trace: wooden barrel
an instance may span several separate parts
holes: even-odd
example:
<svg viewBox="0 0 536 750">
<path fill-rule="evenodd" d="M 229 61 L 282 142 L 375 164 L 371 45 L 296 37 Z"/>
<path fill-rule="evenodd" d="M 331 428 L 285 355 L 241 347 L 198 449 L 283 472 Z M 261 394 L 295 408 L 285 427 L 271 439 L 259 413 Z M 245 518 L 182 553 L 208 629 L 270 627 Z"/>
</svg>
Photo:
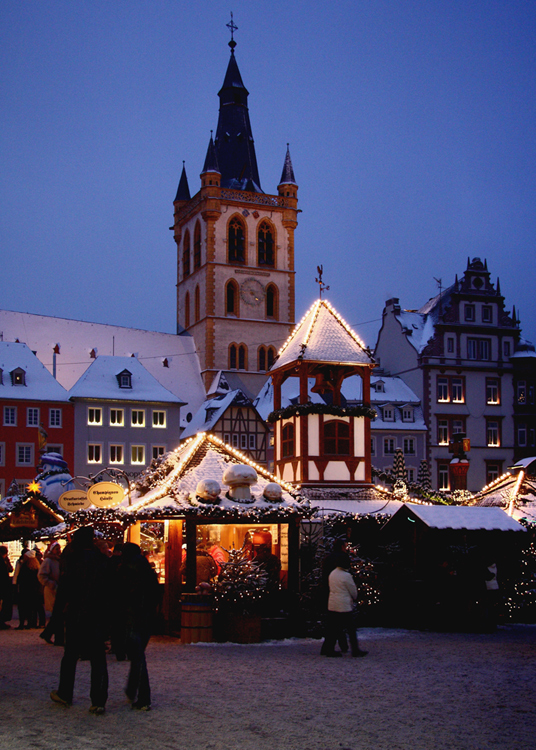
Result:
<svg viewBox="0 0 536 750">
<path fill-rule="evenodd" d="M 181 643 L 212 642 L 213 638 L 213 621 L 212 604 L 210 598 L 203 595 L 195 594 L 183 595 L 181 607 Z"/>
</svg>

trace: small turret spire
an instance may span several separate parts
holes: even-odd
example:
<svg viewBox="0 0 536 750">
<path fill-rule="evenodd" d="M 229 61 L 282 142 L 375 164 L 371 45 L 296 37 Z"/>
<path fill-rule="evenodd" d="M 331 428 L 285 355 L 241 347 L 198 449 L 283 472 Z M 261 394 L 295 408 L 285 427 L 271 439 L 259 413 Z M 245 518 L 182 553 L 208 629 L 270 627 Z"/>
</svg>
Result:
<svg viewBox="0 0 536 750">
<path fill-rule="evenodd" d="M 185 168 L 185 163 L 183 160 L 183 166 L 181 175 L 178 187 L 176 196 L 174 202 L 181 201 L 189 201 L 191 197 Z"/>
<path fill-rule="evenodd" d="M 213 172 L 220 173 L 213 139 L 213 132 L 211 129 L 211 134 L 204 165 L 201 175 L 208 172 Z"/>
<path fill-rule="evenodd" d="M 287 142 L 287 149 L 284 164 L 280 181 L 280 185 L 286 184 L 290 184 L 297 185 L 295 178 L 289 149 L 289 145 Z"/>
</svg>

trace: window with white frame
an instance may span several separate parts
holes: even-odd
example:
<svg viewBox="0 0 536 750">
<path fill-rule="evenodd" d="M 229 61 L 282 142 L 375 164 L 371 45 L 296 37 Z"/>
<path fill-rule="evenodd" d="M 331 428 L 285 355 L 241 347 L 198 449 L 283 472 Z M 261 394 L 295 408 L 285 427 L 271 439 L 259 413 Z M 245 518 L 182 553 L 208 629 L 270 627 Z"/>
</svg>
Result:
<svg viewBox="0 0 536 750">
<path fill-rule="evenodd" d="M 449 465 L 445 463 L 440 463 L 438 466 L 438 486 L 439 490 L 450 490 L 449 472 Z"/>
<path fill-rule="evenodd" d="M 464 379 L 461 377 L 443 376 L 437 378 L 437 403 L 465 403 L 465 396 Z"/>
<path fill-rule="evenodd" d="M 243 450 L 247 449 L 247 434 L 244 434 L 244 433 L 240 435 L 240 448 Z"/>
<path fill-rule="evenodd" d="M 166 428 L 166 411 L 162 410 L 153 410 L 152 414 L 153 424 L 153 428 Z"/>
<path fill-rule="evenodd" d="M 3 422 L 4 426 L 17 426 L 17 408 L 15 407 L 4 406 L 3 412 L 4 416 Z"/>
<path fill-rule="evenodd" d="M 102 426 L 102 409 L 94 407 L 88 407 L 88 425 L 95 426 Z"/>
<path fill-rule="evenodd" d="M 396 447 L 394 438 L 385 437 L 383 441 L 384 452 L 384 456 L 387 455 L 391 455 L 395 453 L 395 449 Z"/>
<path fill-rule="evenodd" d="M 438 419 L 437 425 L 438 429 L 438 445 L 448 445 L 449 439 L 449 424 L 447 419 Z"/>
<path fill-rule="evenodd" d="M 49 408 L 49 427 L 54 428 L 62 428 L 62 408 Z"/>
<path fill-rule="evenodd" d="M 31 443 L 27 444 L 21 443 L 16 444 L 16 466 L 34 466 L 34 444 Z"/>
<path fill-rule="evenodd" d="M 498 420 L 494 420 L 486 419 L 486 443 L 488 447 L 500 447 L 500 423 Z"/>
<path fill-rule="evenodd" d="M 233 433 L 232 436 L 232 445 L 234 448 L 238 448 L 239 446 L 239 436 L 237 433 Z"/>
<path fill-rule="evenodd" d="M 405 422 L 413 422 L 414 420 L 414 412 L 413 407 L 403 407 L 402 412 L 402 420 Z"/>
<path fill-rule="evenodd" d="M 39 408 L 33 407 L 27 407 L 27 426 L 32 426 L 39 427 Z"/>
<path fill-rule="evenodd" d="M 522 423 L 517 426 L 517 442 L 518 446 L 523 447 L 527 446 L 527 424 Z"/>
<path fill-rule="evenodd" d="M 467 338 L 467 358 L 471 360 L 484 361 L 489 361 L 491 357 L 491 340 L 482 338 Z"/>
<path fill-rule="evenodd" d="M 163 445 L 153 445 L 152 448 L 152 458 L 155 459 L 162 455 L 166 452 L 166 447 Z"/>
<path fill-rule="evenodd" d="M 457 378 L 453 377 L 451 380 L 452 403 L 464 403 L 464 382 L 462 378 Z"/>
<path fill-rule="evenodd" d="M 454 338 L 450 337 L 448 337 L 447 340 L 447 353 L 454 353 Z"/>
<path fill-rule="evenodd" d="M 110 444 L 109 448 L 110 460 L 110 464 L 124 464 L 124 446 L 121 444 Z"/>
<path fill-rule="evenodd" d="M 413 467 L 408 467 L 406 468 L 407 476 L 407 481 L 412 482 L 416 481 L 416 469 Z"/>
<path fill-rule="evenodd" d="M 502 472 L 502 463 L 497 463 L 486 461 L 486 483 L 488 484 L 498 479 Z"/>
<path fill-rule="evenodd" d="M 499 379 L 493 378 L 486 378 L 486 403 L 491 405 L 495 405 L 500 403 Z"/>
<path fill-rule="evenodd" d="M 145 463 L 145 445 L 131 445 L 131 464 L 135 464 L 137 465 Z"/>
<path fill-rule="evenodd" d="M 507 358 L 511 356 L 511 341 L 507 340 L 503 342 L 503 356 Z"/>
<path fill-rule="evenodd" d="M 131 426 L 136 427 L 145 427 L 145 410 L 131 410 Z"/>
<path fill-rule="evenodd" d="M 115 427 L 124 427 L 124 410 L 122 409 L 112 408 L 114 409 L 110 409 L 109 420 L 110 426 Z"/>
<path fill-rule="evenodd" d="M 224 443 L 225 443 L 228 445 L 230 445 L 230 434 L 228 433 L 224 433 L 223 438 Z"/>
<path fill-rule="evenodd" d="M 415 447 L 416 442 L 414 437 L 405 437 L 403 441 L 403 451 L 405 455 L 415 455 L 416 452 Z"/>
<path fill-rule="evenodd" d="M 91 464 L 98 464 L 102 463 L 102 445 L 98 443 L 88 443 L 87 448 L 87 462 Z"/>
<path fill-rule="evenodd" d="M 374 456 L 376 455 L 376 438 L 375 436 L 371 436 L 371 455 Z"/>
<path fill-rule="evenodd" d="M 437 377 L 437 402 L 449 402 L 449 385 L 447 377 Z"/>
<path fill-rule="evenodd" d="M 383 414 L 383 420 L 386 421 L 394 421 L 394 408 L 389 405 L 385 405 L 382 410 Z"/>
<path fill-rule="evenodd" d="M 59 444 L 47 443 L 47 447 L 46 445 L 47 452 L 52 453 L 58 453 L 63 456 L 64 451 L 64 447 L 63 444 Z"/>
<path fill-rule="evenodd" d="M 474 322 L 475 320 L 475 305 L 471 304 L 466 304 L 464 308 L 464 320 L 467 322 Z"/>
<path fill-rule="evenodd" d="M 251 450 L 255 450 L 256 448 L 256 434 L 252 433 L 254 434 L 249 434 L 248 438 L 249 440 L 249 449 Z"/>
<path fill-rule="evenodd" d="M 493 309 L 491 305 L 483 305 L 481 310 L 482 322 L 487 323 L 492 323 L 493 313 Z"/>
</svg>

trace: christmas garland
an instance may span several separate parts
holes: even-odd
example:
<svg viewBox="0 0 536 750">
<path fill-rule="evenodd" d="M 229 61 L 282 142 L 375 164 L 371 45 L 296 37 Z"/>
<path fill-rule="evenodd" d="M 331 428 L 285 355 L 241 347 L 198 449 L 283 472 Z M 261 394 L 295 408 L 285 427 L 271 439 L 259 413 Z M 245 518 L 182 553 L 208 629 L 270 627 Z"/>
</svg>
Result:
<svg viewBox="0 0 536 750">
<path fill-rule="evenodd" d="M 294 416 L 306 416 L 310 414 L 324 414 L 334 416 L 344 416 L 367 417 L 373 420 L 377 415 L 375 409 L 368 405 L 346 406 L 342 406 L 314 403 L 291 405 L 281 409 L 271 412 L 267 418 L 267 422 L 271 423 Z"/>
</svg>

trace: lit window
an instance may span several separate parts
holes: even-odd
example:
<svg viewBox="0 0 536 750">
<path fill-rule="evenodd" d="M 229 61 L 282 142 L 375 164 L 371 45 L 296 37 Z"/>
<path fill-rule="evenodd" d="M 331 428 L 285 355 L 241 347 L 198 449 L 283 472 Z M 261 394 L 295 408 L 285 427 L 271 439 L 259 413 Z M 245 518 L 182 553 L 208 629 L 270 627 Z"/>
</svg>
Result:
<svg viewBox="0 0 536 750">
<path fill-rule="evenodd" d="M 391 455 L 395 453 L 395 440 L 392 438 L 384 438 L 383 444 L 384 448 L 383 453 L 384 451 L 384 455 Z"/>
<path fill-rule="evenodd" d="M 20 368 L 17 368 L 11 372 L 12 385 L 17 386 L 21 385 L 25 385 L 25 376 L 26 374 L 24 370 Z"/>
<path fill-rule="evenodd" d="M 158 428 L 166 428 L 166 411 L 153 411 L 153 427 Z"/>
<path fill-rule="evenodd" d="M 34 466 L 34 444 L 17 444 L 16 449 L 16 458 L 17 456 L 16 465 L 19 466 Z"/>
<path fill-rule="evenodd" d="M 99 464 L 102 462 L 102 446 L 99 444 L 88 444 L 88 448 L 87 459 L 88 463 L 92 463 Z"/>
<path fill-rule="evenodd" d="M 145 410 L 131 410 L 131 426 L 138 427 L 145 427 Z"/>
<path fill-rule="evenodd" d="M 452 399 L 453 403 L 463 403 L 464 401 L 463 378 L 452 378 L 451 381 Z"/>
<path fill-rule="evenodd" d="M 404 438 L 403 445 L 403 451 L 405 455 L 415 455 L 415 439 L 413 438 Z"/>
<path fill-rule="evenodd" d="M 499 379 L 486 379 L 486 404 L 500 404 L 499 391 Z"/>
<path fill-rule="evenodd" d="M 60 428 L 62 427 L 62 410 L 58 408 L 51 408 L 49 411 L 49 427 L 53 427 Z"/>
<path fill-rule="evenodd" d="M 102 408 L 94 408 L 90 407 L 92 408 L 88 408 L 88 425 L 97 426 L 102 425 Z"/>
<path fill-rule="evenodd" d="M 4 426 L 17 426 L 17 412 L 16 407 L 8 407 L 4 406 Z"/>
<path fill-rule="evenodd" d="M 124 409 L 110 409 L 110 426 L 115 426 L 120 427 L 124 426 Z"/>
<path fill-rule="evenodd" d="M 135 464 L 137 465 L 145 463 L 145 446 L 141 445 L 131 445 L 131 464 Z"/>
<path fill-rule="evenodd" d="M 124 449 L 123 445 L 119 444 L 120 445 L 110 444 L 110 464 L 124 464 Z"/>
<path fill-rule="evenodd" d="M 440 377 L 442 378 L 437 377 L 437 398 L 438 402 L 449 402 L 449 397 L 448 378 Z"/>
<path fill-rule="evenodd" d="M 438 464 L 438 486 L 439 490 L 450 490 L 449 473 L 449 464 Z"/>
<path fill-rule="evenodd" d="M 39 427 L 39 408 L 28 407 L 27 410 L 27 426 L 32 426 Z"/>
<path fill-rule="evenodd" d="M 438 445 L 448 445 L 449 437 L 448 420 L 444 419 L 439 419 L 437 425 L 438 423 Z"/>
<path fill-rule="evenodd" d="M 526 396 L 527 392 L 526 389 L 526 381 L 522 380 L 518 380 L 516 388 L 516 398 L 518 404 L 525 404 L 527 399 Z"/>
<path fill-rule="evenodd" d="M 289 423 L 284 426 L 282 432 L 282 457 L 285 458 L 289 457 L 294 456 L 294 425 Z"/>
<path fill-rule="evenodd" d="M 159 456 L 163 455 L 166 451 L 166 447 L 163 445 L 153 445 L 152 448 L 152 455 L 153 459 L 157 459 Z"/>
<path fill-rule="evenodd" d="M 500 426 L 498 421 L 494 420 L 486 420 L 486 439 L 488 447 L 500 447 Z"/>
</svg>

